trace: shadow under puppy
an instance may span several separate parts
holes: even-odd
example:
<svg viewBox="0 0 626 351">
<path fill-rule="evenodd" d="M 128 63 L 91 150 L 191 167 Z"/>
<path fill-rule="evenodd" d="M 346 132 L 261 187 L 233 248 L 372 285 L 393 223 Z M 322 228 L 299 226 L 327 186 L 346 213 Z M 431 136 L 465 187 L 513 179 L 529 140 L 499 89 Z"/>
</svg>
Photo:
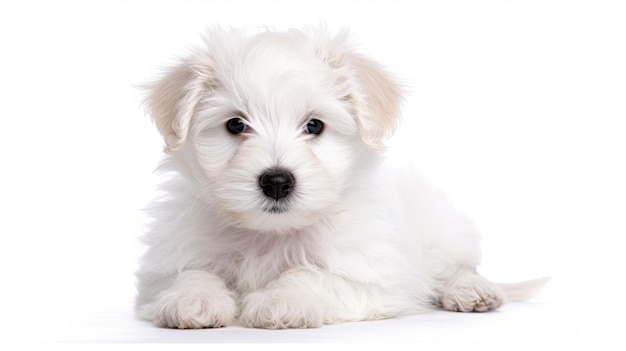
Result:
<svg viewBox="0 0 626 351">
<path fill-rule="evenodd" d="M 285 32 L 265 31 L 251 36 L 239 30 L 215 28 L 206 33 L 203 47 L 195 48 L 148 88 L 146 107 L 164 139 L 166 154 L 158 169 L 169 177 L 161 186 L 162 195 L 147 208 L 153 221 L 143 241 L 148 245 L 138 273 L 137 314 L 159 326 L 175 328 L 199 328 L 235 325 L 265 328 L 304 328 L 348 321 L 380 319 L 439 308 L 452 311 L 486 311 L 498 308 L 508 296 L 523 300 L 543 282 L 537 281 L 505 286 L 490 282 L 475 271 L 480 262 L 479 235 L 468 219 L 456 211 L 446 198 L 407 167 L 390 164 L 380 152 L 399 121 L 400 92 L 398 86 L 380 65 L 355 51 L 346 33 L 334 35 L 323 29 L 292 30 Z"/>
</svg>

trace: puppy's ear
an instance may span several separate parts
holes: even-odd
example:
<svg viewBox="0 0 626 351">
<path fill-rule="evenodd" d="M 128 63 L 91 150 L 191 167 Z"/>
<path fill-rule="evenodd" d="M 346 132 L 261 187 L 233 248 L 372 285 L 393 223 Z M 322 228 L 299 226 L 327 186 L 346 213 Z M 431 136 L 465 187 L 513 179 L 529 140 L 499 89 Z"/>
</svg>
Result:
<svg viewBox="0 0 626 351">
<path fill-rule="evenodd" d="M 370 59 L 356 52 L 351 44 L 347 30 L 333 37 L 329 33 L 328 29 L 322 28 L 321 33 L 321 40 L 317 43 L 323 47 L 318 47 L 317 51 L 328 65 L 337 71 L 337 83 L 344 95 L 343 99 L 351 108 L 358 124 L 362 140 L 370 149 L 379 152 L 384 150 L 384 143 L 393 133 L 400 119 L 401 90 L 399 86 L 390 75 L 382 66 Z"/>
<path fill-rule="evenodd" d="M 347 53 L 346 61 L 353 75 L 353 81 L 357 85 L 356 92 L 352 98 L 355 99 L 356 118 L 358 123 L 362 139 L 372 150 L 381 152 L 384 148 L 384 143 L 393 133 L 400 120 L 400 113 L 401 95 L 400 88 L 390 75 L 377 63 L 357 53 Z"/>
<path fill-rule="evenodd" d="M 205 70 L 184 59 L 181 63 L 168 69 L 160 79 L 146 87 L 148 93 L 145 102 L 147 110 L 164 139 L 166 152 L 174 151 L 180 148 L 185 142 L 191 121 L 197 105 L 208 88 L 210 80 L 207 76 Z"/>
</svg>

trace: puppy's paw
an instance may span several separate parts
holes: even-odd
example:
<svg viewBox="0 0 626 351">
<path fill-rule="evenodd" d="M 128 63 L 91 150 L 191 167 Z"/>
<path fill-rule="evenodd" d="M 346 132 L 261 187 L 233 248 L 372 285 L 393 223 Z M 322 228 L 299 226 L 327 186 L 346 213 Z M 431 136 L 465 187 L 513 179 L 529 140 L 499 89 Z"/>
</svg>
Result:
<svg viewBox="0 0 626 351">
<path fill-rule="evenodd" d="M 441 304 L 445 310 L 459 312 L 484 312 L 496 309 L 503 304 L 504 297 L 500 288 L 479 275 L 473 273 L 458 277 L 449 284 L 444 291 L 441 298 Z"/>
<path fill-rule="evenodd" d="M 221 279 L 209 273 L 200 271 L 188 271 L 180 274 L 170 288 L 163 291 L 154 298 L 151 302 L 140 307 L 139 313 L 142 318 L 153 321 L 159 327 L 186 329 L 211 328 L 220 327 L 232 324 L 237 314 L 237 304 L 235 294 L 227 288 Z"/>
<path fill-rule="evenodd" d="M 187 329 L 210 328 L 221 327 L 232 324 L 236 316 L 237 308 L 235 301 L 229 294 L 222 294 L 212 295 L 206 294 L 193 293 L 189 294 L 168 294 L 162 295 L 155 301 L 142 307 L 141 314 L 144 318 L 151 320 L 159 327 Z"/>
<path fill-rule="evenodd" d="M 297 328 L 313 328 L 322 326 L 324 323 L 324 312 L 322 306 L 317 306 L 305 297 L 295 295 L 287 291 L 281 291 L 277 289 L 268 289 L 266 290 L 253 292 L 245 298 L 242 307 L 242 312 L 240 318 L 240 322 L 245 326 L 250 327 L 272 329 Z"/>
</svg>

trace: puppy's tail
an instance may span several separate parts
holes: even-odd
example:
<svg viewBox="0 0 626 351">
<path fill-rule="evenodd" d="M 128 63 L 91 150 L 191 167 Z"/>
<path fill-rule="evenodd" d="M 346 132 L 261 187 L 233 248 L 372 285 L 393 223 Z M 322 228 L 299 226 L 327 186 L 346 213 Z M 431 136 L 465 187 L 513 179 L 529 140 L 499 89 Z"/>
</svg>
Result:
<svg viewBox="0 0 626 351">
<path fill-rule="evenodd" d="M 505 300 L 508 302 L 520 302 L 528 300 L 535 296 L 540 290 L 544 288 L 551 279 L 551 277 L 544 277 L 525 281 L 513 283 L 496 283 L 502 290 L 505 296 Z"/>
</svg>

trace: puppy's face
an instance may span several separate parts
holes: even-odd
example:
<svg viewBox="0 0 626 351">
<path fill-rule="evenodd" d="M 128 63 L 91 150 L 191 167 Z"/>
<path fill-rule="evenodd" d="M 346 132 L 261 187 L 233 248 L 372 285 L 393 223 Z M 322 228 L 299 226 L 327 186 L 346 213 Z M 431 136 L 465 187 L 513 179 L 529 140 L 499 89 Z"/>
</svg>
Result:
<svg viewBox="0 0 626 351">
<path fill-rule="evenodd" d="M 345 38 L 299 32 L 281 33 L 268 32 L 247 38 L 239 32 L 217 31 L 210 33 L 206 40 L 206 48 L 197 50 L 152 87 L 147 103 L 154 120 L 165 138 L 167 152 L 189 152 L 199 183 L 197 196 L 215 212 L 231 219 L 235 225 L 254 230 L 282 232 L 307 226 L 336 209 L 345 188 L 355 179 L 355 167 L 366 154 L 381 149 L 383 140 L 394 128 L 398 106 L 398 89 L 377 65 L 346 49 Z"/>
<path fill-rule="evenodd" d="M 332 207 L 350 175 L 350 171 L 359 151 L 360 144 L 357 124 L 349 112 L 350 108 L 334 90 L 332 73 L 327 66 L 315 62 L 305 55 L 288 55 L 274 52 L 275 48 L 263 46 L 247 51 L 229 74 L 231 79 L 220 77 L 221 84 L 201 101 L 191 124 L 191 141 L 196 152 L 197 161 L 206 179 L 203 193 L 205 201 L 212 204 L 215 210 L 231 217 L 244 227 L 266 230 L 279 230 L 307 225 L 313 222 Z"/>
</svg>

